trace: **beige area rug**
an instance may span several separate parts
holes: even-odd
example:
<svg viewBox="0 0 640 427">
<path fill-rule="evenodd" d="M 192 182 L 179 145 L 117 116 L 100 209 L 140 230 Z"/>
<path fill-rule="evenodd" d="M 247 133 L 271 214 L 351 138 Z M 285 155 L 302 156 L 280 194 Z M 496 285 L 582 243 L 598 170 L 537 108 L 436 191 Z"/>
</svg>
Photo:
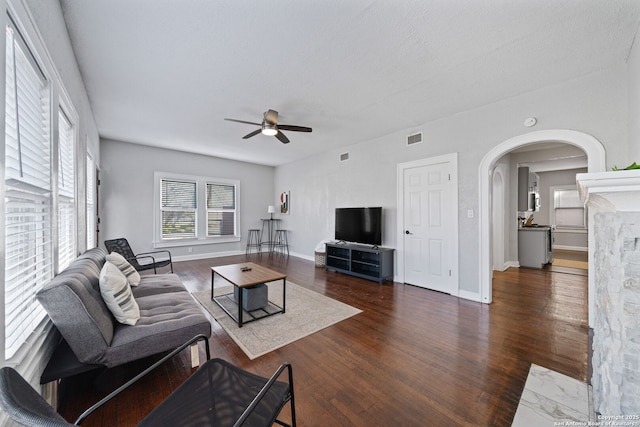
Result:
<svg viewBox="0 0 640 427">
<path fill-rule="evenodd" d="M 236 322 L 227 315 L 215 302 L 211 301 L 211 290 L 201 291 L 192 293 L 196 299 L 214 318 L 252 360 L 258 357 L 362 312 L 358 309 L 302 287 L 291 282 L 287 281 L 286 286 L 286 312 L 268 317 L 246 324 L 240 329 Z M 269 300 L 282 307 L 282 281 L 268 283 Z M 215 289 L 215 296 L 233 293 L 233 286 Z M 243 319 L 250 318 L 244 312 Z"/>
<path fill-rule="evenodd" d="M 560 259 L 555 259 L 552 261 L 552 265 L 557 266 L 574 268 L 583 269 L 588 269 L 588 262 L 574 260 Z"/>
</svg>

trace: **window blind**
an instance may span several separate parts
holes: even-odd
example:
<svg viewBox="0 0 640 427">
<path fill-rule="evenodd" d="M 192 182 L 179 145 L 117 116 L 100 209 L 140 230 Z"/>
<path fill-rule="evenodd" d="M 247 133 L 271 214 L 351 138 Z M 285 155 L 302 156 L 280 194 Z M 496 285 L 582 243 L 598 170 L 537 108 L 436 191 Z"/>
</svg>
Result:
<svg viewBox="0 0 640 427">
<path fill-rule="evenodd" d="M 91 156 L 87 154 L 86 163 L 86 217 L 87 239 L 87 250 L 96 247 L 96 217 L 97 217 L 95 200 L 96 198 L 96 167 Z"/>
<path fill-rule="evenodd" d="M 61 109 L 58 114 L 59 118 L 58 133 L 58 156 L 59 160 L 58 169 L 58 271 L 61 271 L 68 266 L 75 257 L 76 246 L 75 231 L 75 150 L 74 131 L 73 126 L 65 113 Z"/>
<path fill-rule="evenodd" d="M 207 237 L 220 236 L 227 236 L 234 235 L 236 231 L 235 220 L 236 219 L 235 186 L 226 184 L 207 183 Z"/>
<path fill-rule="evenodd" d="M 586 228 L 586 218 L 584 205 L 580 199 L 577 189 L 555 189 L 553 193 L 554 199 L 554 223 L 558 229 L 582 229 Z"/>
<path fill-rule="evenodd" d="M 192 238 L 196 237 L 197 186 L 196 182 L 161 179 L 161 235 L 162 239 L 171 239 Z"/>
<path fill-rule="evenodd" d="M 35 299 L 35 292 L 53 277 L 51 229 L 51 202 L 50 95 L 49 84 L 18 33 L 11 24 L 6 29 L 5 127 L 5 328 L 5 359 L 11 358 L 43 319 L 46 313 Z"/>
</svg>

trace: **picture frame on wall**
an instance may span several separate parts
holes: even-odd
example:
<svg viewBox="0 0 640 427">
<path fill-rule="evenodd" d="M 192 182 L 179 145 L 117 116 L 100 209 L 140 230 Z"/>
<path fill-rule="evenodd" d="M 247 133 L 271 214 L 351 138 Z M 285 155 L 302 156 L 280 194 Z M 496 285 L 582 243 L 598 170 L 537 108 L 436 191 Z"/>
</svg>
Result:
<svg viewBox="0 0 640 427">
<path fill-rule="evenodd" d="M 280 195 L 280 213 L 283 214 L 290 214 L 290 191 L 283 191 Z"/>
</svg>

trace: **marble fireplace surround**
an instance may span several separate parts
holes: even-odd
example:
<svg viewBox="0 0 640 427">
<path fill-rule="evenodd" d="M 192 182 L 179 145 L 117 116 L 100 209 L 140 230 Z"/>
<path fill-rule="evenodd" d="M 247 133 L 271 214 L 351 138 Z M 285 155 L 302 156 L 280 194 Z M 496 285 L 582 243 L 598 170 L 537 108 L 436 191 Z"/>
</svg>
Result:
<svg viewBox="0 0 640 427">
<path fill-rule="evenodd" d="M 576 177 L 581 198 L 588 208 L 589 220 L 589 240 L 595 244 L 589 244 L 589 322 L 593 330 L 592 384 L 593 390 L 593 403 L 595 411 L 602 416 L 640 415 L 640 170 L 578 174 Z"/>
</svg>

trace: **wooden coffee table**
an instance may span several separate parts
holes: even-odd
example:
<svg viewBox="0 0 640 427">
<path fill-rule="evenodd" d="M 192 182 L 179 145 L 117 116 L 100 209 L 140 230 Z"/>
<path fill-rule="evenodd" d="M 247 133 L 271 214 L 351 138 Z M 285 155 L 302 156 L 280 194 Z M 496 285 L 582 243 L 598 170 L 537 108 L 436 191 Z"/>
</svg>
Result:
<svg viewBox="0 0 640 427">
<path fill-rule="evenodd" d="M 211 299 L 219 305 L 241 328 L 244 324 L 277 314 L 285 313 L 286 289 L 286 275 L 251 262 L 213 267 L 212 266 L 211 291 Z M 255 310 L 261 313 L 246 312 L 252 318 L 245 320 L 243 318 L 243 288 L 278 280 L 283 280 L 283 286 L 282 307 L 268 300 L 268 310 Z M 215 274 L 219 275 L 235 287 L 239 288 L 238 297 L 238 312 L 236 316 L 228 309 L 223 305 L 223 298 L 229 298 L 230 293 L 216 297 L 214 291 L 214 284 Z M 250 268 L 244 272 L 242 268 Z"/>
</svg>

